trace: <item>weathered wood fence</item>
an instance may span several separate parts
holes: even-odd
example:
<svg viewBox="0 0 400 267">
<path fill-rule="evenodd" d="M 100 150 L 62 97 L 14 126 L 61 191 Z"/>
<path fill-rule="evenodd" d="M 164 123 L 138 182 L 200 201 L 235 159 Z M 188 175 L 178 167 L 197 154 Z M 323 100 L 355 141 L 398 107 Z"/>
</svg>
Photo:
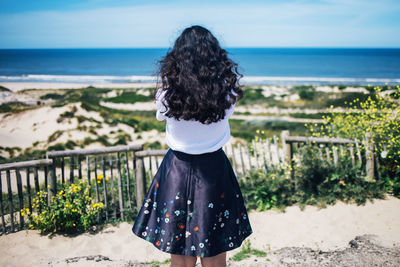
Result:
<svg viewBox="0 0 400 267">
<path fill-rule="evenodd" d="M 128 212 L 138 211 L 150 184 L 159 167 L 160 162 L 168 150 L 143 150 L 143 145 L 130 145 L 104 148 L 46 152 L 46 159 L 0 164 L 0 187 L 3 191 L 0 195 L 1 229 L 3 233 L 12 232 L 26 228 L 24 218 L 19 211 L 28 207 L 32 213 L 32 199 L 33 191 L 31 185 L 32 173 L 35 193 L 44 190 L 48 192 L 48 201 L 57 193 L 61 184 L 74 183 L 75 179 L 86 179 L 90 185 L 94 179 L 95 201 L 104 203 L 104 213 L 99 216 L 99 221 L 118 218 L 124 220 Z M 305 144 L 318 145 L 321 159 L 338 163 L 338 148 L 341 153 L 349 151 L 354 166 L 357 160 L 364 166 L 365 174 L 370 178 L 379 177 L 378 166 L 379 162 L 374 153 L 374 145 L 371 141 L 371 134 L 367 133 L 362 141 L 365 146 L 365 154 L 361 151 L 359 141 L 341 138 L 312 137 L 290 136 L 288 131 L 282 131 L 280 137 L 274 135 L 271 139 L 267 138 L 260 138 L 249 143 L 239 143 L 235 145 L 230 142 L 224 145 L 223 149 L 230 160 L 235 173 L 238 178 L 245 176 L 250 170 L 255 169 L 266 172 L 275 166 L 282 166 L 288 163 L 292 168 L 291 176 L 295 175 L 293 165 L 297 159 L 296 150 Z M 4 185 L 2 177 L 6 177 L 6 188 Z M 103 182 L 101 186 L 97 182 L 99 178 Z M 22 177 L 26 178 L 24 182 Z"/>
</svg>

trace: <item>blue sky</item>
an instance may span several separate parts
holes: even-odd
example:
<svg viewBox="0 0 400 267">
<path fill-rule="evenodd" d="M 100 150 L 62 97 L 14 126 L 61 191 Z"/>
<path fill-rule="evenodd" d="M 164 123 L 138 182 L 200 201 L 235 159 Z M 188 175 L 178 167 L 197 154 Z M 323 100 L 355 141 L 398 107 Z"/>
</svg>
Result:
<svg viewBox="0 0 400 267">
<path fill-rule="evenodd" d="M 194 24 L 202 25 L 210 29 L 225 47 L 400 47 L 400 0 L 320 0 L 242 1 L 233 0 L 227 1 L 183 1 L 173 0 L 169 1 L 83 0 L 0 0 L 0 48 L 46 48 L 111 47 L 169 47 L 184 28 Z"/>
</svg>

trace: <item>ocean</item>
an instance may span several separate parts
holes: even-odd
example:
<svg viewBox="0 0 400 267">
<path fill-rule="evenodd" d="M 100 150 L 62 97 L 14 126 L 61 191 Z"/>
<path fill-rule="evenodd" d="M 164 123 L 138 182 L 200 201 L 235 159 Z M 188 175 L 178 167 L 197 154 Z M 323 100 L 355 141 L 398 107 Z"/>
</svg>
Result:
<svg viewBox="0 0 400 267">
<path fill-rule="evenodd" d="M 297 85 L 301 84 L 320 85 L 338 84 L 351 85 L 391 85 L 400 84 L 400 49 L 334 48 L 226 48 L 231 58 L 239 64 L 239 70 L 244 76 L 241 80 L 241 84 L 288 85 Z M 114 48 L 102 49 L 0 49 L 0 82 L 44 82 L 67 83 L 111 83 L 154 82 L 157 68 L 157 61 L 161 59 L 169 49 L 165 48 Z"/>
</svg>

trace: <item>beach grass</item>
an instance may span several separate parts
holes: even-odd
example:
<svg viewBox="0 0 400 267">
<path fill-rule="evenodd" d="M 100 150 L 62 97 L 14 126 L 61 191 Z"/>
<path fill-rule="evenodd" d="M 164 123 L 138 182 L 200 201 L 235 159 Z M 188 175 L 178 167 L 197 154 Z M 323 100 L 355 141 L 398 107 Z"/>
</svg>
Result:
<svg viewBox="0 0 400 267">
<path fill-rule="evenodd" d="M 268 254 L 264 251 L 252 248 L 251 247 L 251 241 L 248 239 L 246 239 L 243 243 L 242 248 L 241 246 L 241 251 L 232 256 L 230 259 L 234 261 L 241 261 L 245 259 L 249 258 L 254 255 L 254 256 L 259 257 L 266 257 L 267 255 Z"/>
</svg>

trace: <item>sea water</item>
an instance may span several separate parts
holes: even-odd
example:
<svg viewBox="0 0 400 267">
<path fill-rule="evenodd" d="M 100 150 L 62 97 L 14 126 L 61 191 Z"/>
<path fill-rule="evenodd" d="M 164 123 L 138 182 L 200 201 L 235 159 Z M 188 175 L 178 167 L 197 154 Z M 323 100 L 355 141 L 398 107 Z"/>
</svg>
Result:
<svg viewBox="0 0 400 267">
<path fill-rule="evenodd" d="M 226 48 L 230 57 L 238 64 L 240 73 L 244 75 L 240 82 L 247 84 L 310 84 L 321 85 L 328 84 L 367 85 L 400 84 L 400 49 L 368 48 Z M 168 48 L 110 48 L 108 49 L 0 49 L 0 82 L 45 82 L 68 83 L 110 83 L 151 82 L 156 81 L 158 63 L 167 52 Z"/>
</svg>

